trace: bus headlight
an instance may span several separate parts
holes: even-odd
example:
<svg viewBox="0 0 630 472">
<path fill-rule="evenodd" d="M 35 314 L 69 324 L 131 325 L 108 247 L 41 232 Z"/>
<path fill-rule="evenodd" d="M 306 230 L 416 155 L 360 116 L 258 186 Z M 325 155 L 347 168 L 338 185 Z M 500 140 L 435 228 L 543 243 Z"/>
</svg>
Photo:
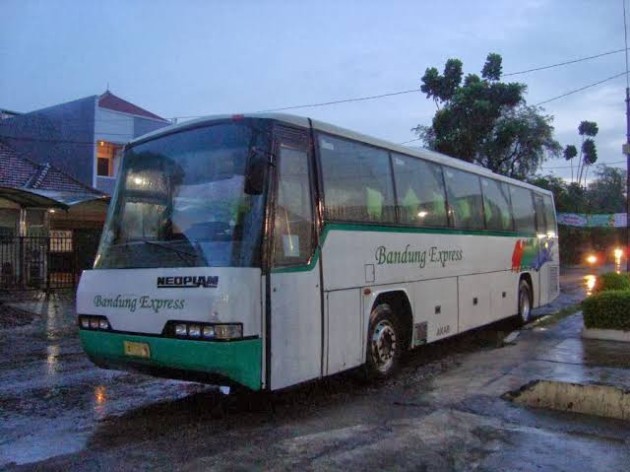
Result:
<svg viewBox="0 0 630 472">
<path fill-rule="evenodd" d="M 111 330 L 111 326 L 105 316 L 87 315 L 80 315 L 78 320 L 78 324 L 81 329 L 92 330 L 99 330 L 104 331 Z"/>
<path fill-rule="evenodd" d="M 199 338 L 201 335 L 201 326 L 197 324 L 192 324 L 188 326 L 188 336 L 192 338 Z"/>
<path fill-rule="evenodd" d="M 202 335 L 204 338 L 208 338 L 210 339 L 215 337 L 215 329 L 214 325 L 207 325 L 209 326 L 204 326 L 202 331 Z"/>
<path fill-rule="evenodd" d="M 243 327 L 242 323 L 206 323 L 178 321 L 169 321 L 164 328 L 163 335 L 171 337 L 183 338 L 199 340 L 228 340 L 243 338 Z"/>
<path fill-rule="evenodd" d="M 187 336 L 187 328 L 186 324 L 180 323 L 179 323 L 175 325 L 175 335 L 180 337 L 184 337 Z"/>
</svg>

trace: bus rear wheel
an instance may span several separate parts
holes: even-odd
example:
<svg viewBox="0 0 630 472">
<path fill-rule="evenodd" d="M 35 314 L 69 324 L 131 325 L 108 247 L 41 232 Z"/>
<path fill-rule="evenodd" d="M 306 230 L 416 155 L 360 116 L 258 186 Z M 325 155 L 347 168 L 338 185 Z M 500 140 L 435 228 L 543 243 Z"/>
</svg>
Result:
<svg viewBox="0 0 630 472">
<path fill-rule="evenodd" d="M 529 283 L 525 280 L 521 280 L 519 284 L 518 301 L 518 310 L 519 320 L 521 324 L 525 324 L 530 321 L 531 317 L 532 302 L 531 289 Z"/>
<path fill-rule="evenodd" d="M 367 377 L 372 380 L 382 380 L 391 377 L 398 367 L 402 346 L 397 323 L 393 313 L 389 305 L 385 304 L 381 304 L 374 308 L 370 318 L 370 322 L 368 334 L 366 370 Z"/>
</svg>

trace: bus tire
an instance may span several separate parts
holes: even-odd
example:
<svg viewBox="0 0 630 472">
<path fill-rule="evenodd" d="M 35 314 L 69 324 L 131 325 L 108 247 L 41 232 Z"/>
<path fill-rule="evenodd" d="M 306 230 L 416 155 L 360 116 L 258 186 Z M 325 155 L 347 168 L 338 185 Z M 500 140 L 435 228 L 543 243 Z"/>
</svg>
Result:
<svg viewBox="0 0 630 472">
<path fill-rule="evenodd" d="M 371 314 L 367 342 L 366 375 L 369 380 L 383 380 L 391 377 L 398 368 L 402 345 L 401 333 L 395 317 L 389 305 L 385 304 L 380 304 L 374 308 Z"/>
<path fill-rule="evenodd" d="M 520 323 L 524 325 L 531 320 L 532 300 L 532 293 L 530 285 L 525 279 L 521 279 L 519 283 L 518 302 L 518 314 Z"/>
</svg>

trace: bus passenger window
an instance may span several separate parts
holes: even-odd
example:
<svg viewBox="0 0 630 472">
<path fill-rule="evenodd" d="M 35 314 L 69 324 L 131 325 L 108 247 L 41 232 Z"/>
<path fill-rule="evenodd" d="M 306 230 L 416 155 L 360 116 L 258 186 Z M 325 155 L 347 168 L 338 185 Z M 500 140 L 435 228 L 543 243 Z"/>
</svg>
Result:
<svg viewBox="0 0 630 472">
<path fill-rule="evenodd" d="M 395 210 L 393 184 L 388 153 L 382 149 L 322 134 L 319 138 L 319 147 L 322 169 L 325 213 L 325 217 L 330 220 L 375 223 L 395 223 Z"/>
<path fill-rule="evenodd" d="M 446 203 L 441 166 L 423 160 L 402 155 L 392 154 L 395 181 L 397 192 L 400 223 L 412 226 L 447 227 Z"/>
<path fill-rule="evenodd" d="M 515 223 L 516 229 L 519 232 L 533 235 L 536 231 L 535 210 L 532 196 L 532 192 L 529 189 L 513 186 L 510 186 L 511 199 Z"/>
<path fill-rule="evenodd" d="M 486 219 L 487 229 L 494 231 L 513 231 L 513 224 L 510 206 L 510 200 L 509 191 L 507 185 L 493 179 L 483 178 L 481 179 L 483 195 L 483 201 Z"/>
<path fill-rule="evenodd" d="M 448 195 L 449 204 L 451 209 L 455 228 L 464 229 L 480 230 L 485 228 L 485 220 L 484 216 L 480 181 L 479 177 L 470 173 L 451 168 L 445 170 L 445 177 Z"/>
</svg>

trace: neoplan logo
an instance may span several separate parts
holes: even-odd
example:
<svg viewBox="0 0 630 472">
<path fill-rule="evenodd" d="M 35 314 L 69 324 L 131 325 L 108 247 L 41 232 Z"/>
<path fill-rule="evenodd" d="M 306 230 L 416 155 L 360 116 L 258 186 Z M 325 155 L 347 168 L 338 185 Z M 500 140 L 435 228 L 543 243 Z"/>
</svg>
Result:
<svg viewBox="0 0 630 472">
<path fill-rule="evenodd" d="M 215 288 L 218 286 L 219 276 L 167 276 L 165 277 L 157 277 L 157 288 Z"/>
</svg>

